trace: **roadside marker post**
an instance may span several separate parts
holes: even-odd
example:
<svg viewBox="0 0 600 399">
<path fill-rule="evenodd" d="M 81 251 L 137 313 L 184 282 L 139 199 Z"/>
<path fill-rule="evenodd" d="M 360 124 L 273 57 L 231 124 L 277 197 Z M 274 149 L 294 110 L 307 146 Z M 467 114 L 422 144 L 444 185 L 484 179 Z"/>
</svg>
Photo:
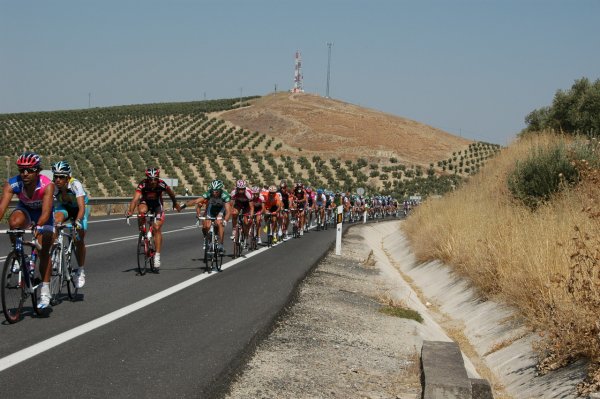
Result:
<svg viewBox="0 0 600 399">
<path fill-rule="evenodd" d="M 337 207 L 337 224 L 336 241 L 336 245 L 335 254 L 337 255 L 341 255 L 341 246 L 342 232 L 343 210 L 343 206 L 341 205 Z"/>
</svg>

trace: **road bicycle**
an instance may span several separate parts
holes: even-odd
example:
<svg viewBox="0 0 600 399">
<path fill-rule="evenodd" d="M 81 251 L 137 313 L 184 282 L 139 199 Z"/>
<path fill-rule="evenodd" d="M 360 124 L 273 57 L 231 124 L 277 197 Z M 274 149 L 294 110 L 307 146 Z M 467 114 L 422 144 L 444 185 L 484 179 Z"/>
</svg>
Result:
<svg viewBox="0 0 600 399">
<path fill-rule="evenodd" d="M 241 256 L 246 245 L 247 239 L 246 235 L 244 233 L 243 225 L 244 219 L 241 213 L 236 217 L 238 217 L 237 224 L 233 234 L 234 235 L 233 250 L 233 259 L 237 258 Z"/>
<path fill-rule="evenodd" d="M 269 248 L 273 246 L 273 239 L 274 235 L 276 232 L 276 220 L 274 221 L 272 217 L 276 214 L 268 212 L 263 214 L 265 218 L 267 239 L 267 247 L 270 247 Z"/>
<path fill-rule="evenodd" d="M 204 258 L 205 270 L 210 273 L 213 269 L 220 272 L 222 267 L 223 257 L 223 252 L 219 246 L 218 235 L 216 225 L 216 220 L 222 220 L 221 216 L 216 218 L 207 216 L 205 217 L 198 217 L 198 220 L 210 220 L 211 222 L 210 226 L 206 235 L 204 238 Z"/>
<path fill-rule="evenodd" d="M 31 241 L 24 241 L 24 235 L 27 231 L 23 229 L 12 229 L 5 232 L 11 236 L 12 248 L 5 260 L 2 272 L 1 285 L 0 289 L 3 313 L 8 323 L 12 324 L 17 322 L 21 319 L 24 303 L 30 296 L 32 301 L 33 311 L 38 315 L 43 315 L 45 311 L 37 308 L 38 294 L 40 283 L 39 279 L 34 279 L 35 267 L 30 268 L 30 257 L 36 257 L 36 251 L 41 250 L 41 246 L 33 237 Z M 33 248 L 30 256 L 26 255 L 24 248 L 25 246 Z"/>
<path fill-rule="evenodd" d="M 61 300 L 61 293 L 64 286 L 66 286 L 68 296 L 71 301 L 76 299 L 78 290 L 75 284 L 75 270 L 73 266 L 73 258 L 75 255 L 75 241 L 79 239 L 77 232 L 71 223 L 60 223 L 55 226 L 58 232 L 57 238 L 52 247 L 50 253 L 52 269 L 50 284 L 51 304 L 56 306 Z"/>
<path fill-rule="evenodd" d="M 143 223 L 139 224 L 139 234 L 137 246 L 137 262 L 139 275 L 145 275 L 148 270 L 154 273 L 158 272 L 154 265 L 154 259 L 156 251 L 155 249 L 154 232 L 154 224 L 157 216 L 153 213 L 142 213 L 137 215 L 138 220 L 141 219 Z M 127 217 L 127 222 L 129 225 L 129 217 Z"/>
<path fill-rule="evenodd" d="M 290 213 L 290 223 L 292 227 L 292 237 L 295 238 L 299 238 L 300 236 L 299 222 L 298 215 L 299 210 L 297 209 L 292 209 Z"/>
</svg>

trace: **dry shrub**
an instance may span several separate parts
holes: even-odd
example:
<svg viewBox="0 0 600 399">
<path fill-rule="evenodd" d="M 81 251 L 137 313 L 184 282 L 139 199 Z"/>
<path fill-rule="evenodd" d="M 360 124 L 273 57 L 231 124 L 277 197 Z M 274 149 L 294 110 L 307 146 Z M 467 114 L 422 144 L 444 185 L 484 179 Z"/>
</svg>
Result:
<svg viewBox="0 0 600 399">
<path fill-rule="evenodd" d="M 541 369 L 560 367 L 577 358 L 585 357 L 593 361 L 600 360 L 600 329 L 598 313 L 600 302 L 600 278 L 599 274 L 600 250 L 600 173 L 585 162 L 578 163 L 583 179 L 577 187 L 560 192 L 533 212 L 514 200 L 507 188 L 507 176 L 512 171 L 517 160 L 525 159 L 533 148 L 572 145 L 571 139 L 559 135 L 545 134 L 524 138 L 511 145 L 459 190 L 441 199 L 428 201 L 418 208 L 403 225 L 419 261 L 440 259 L 471 280 L 484 296 L 494 296 L 519 308 L 532 327 L 545 333 L 538 349 L 542 357 Z"/>
</svg>

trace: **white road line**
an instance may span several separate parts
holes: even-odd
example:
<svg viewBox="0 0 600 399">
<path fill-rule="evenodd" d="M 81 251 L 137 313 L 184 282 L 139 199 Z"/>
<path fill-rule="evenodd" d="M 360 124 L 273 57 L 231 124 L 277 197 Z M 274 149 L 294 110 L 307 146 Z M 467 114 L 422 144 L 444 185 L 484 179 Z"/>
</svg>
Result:
<svg viewBox="0 0 600 399">
<path fill-rule="evenodd" d="M 114 221 L 125 221 L 125 217 L 124 215 L 118 218 L 107 219 L 99 220 L 88 220 L 88 224 L 94 223 L 98 223 Z M 186 211 L 188 212 L 184 212 L 176 213 L 178 212 L 170 213 L 166 213 L 169 217 L 172 216 L 186 215 L 193 214 L 196 212 L 194 211 Z"/>
<path fill-rule="evenodd" d="M 145 307 L 176 293 L 218 273 L 204 274 L 197 276 L 122 308 L 84 324 L 45 340 L 0 359 L 0 372 L 29 359 L 46 351 L 73 339 Z M 231 261 L 223 265 L 223 270 L 227 269 L 270 248 L 268 246 L 264 248 L 251 252 L 244 256 Z"/>
</svg>

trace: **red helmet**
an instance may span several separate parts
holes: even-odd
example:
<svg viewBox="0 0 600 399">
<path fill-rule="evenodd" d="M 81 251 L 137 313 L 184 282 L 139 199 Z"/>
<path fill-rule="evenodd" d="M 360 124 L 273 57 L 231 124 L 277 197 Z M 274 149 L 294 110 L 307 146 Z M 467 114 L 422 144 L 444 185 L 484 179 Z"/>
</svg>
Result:
<svg viewBox="0 0 600 399">
<path fill-rule="evenodd" d="M 159 178 L 160 176 L 160 170 L 157 168 L 152 167 L 147 169 L 146 169 L 145 173 L 147 177 L 148 178 L 152 179 L 155 178 Z"/>
<path fill-rule="evenodd" d="M 20 155 L 16 162 L 18 168 L 39 168 L 41 164 L 41 158 L 38 154 L 31 152 L 25 152 L 21 155 Z"/>
</svg>

